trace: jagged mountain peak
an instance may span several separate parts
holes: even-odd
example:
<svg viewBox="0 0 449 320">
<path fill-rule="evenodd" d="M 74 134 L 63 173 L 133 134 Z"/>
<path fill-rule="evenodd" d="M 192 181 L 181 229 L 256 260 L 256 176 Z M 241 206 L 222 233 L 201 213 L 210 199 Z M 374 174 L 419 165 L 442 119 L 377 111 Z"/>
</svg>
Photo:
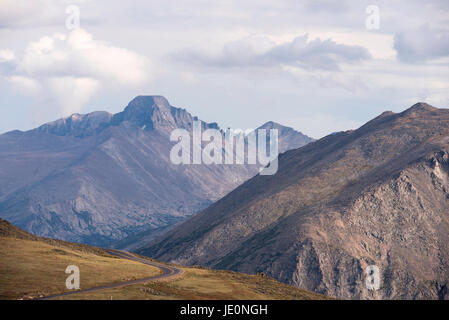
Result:
<svg viewBox="0 0 449 320">
<path fill-rule="evenodd" d="M 157 128 L 163 131 L 170 130 L 177 128 L 183 128 L 190 127 L 194 117 L 184 109 L 171 106 L 167 99 L 165 97 L 156 95 L 154 96 L 141 96 L 138 96 L 131 100 L 123 112 L 114 115 L 113 124 L 118 124 L 124 121 L 131 123 L 140 127 L 145 130 L 152 130 Z"/>
<path fill-rule="evenodd" d="M 197 120 L 201 122 L 203 130 L 209 128 L 220 129 L 217 123 L 207 123 L 193 116 L 185 109 L 172 106 L 165 97 L 158 95 L 140 95 L 130 101 L 123 111 L 114 114 L 104 111 L 96 111 L 85 114 L 75 113 L 69 116 L 50 122 L 44 124 L 34 130 L 60 136 L 66 136 L 71 135 L 79 138 L 91 136 L 111 126 L 118 126 L 126 122 L 129 125 L 140 128 L 146 131 L 150 131 L 155 129 L 160 132 L 170 132 L 177 128 L 192 129 L 193 121 Z"/>
<path fill-rule="evenodd" d="M 128 106 L 125 109 L 126 112 L 138 112 L 144 110 L 153 108 L 166 109 L 170 110 L 170 105 L 168 101 L 165 97 L 158 95 L 139 95 L 129 102 Z"/>
</svg>

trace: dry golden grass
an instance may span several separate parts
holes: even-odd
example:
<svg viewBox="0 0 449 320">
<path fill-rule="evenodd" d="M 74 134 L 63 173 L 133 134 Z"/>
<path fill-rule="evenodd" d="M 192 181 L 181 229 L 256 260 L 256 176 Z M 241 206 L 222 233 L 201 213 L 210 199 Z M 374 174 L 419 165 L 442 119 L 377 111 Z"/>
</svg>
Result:
<svg viewBox="0 0 449 320">
<path fill-rule="evenodd" d="M 0 299 L 28 299 L 66 292 L 65 281 L 68 276 L 65 272 L 67 265 L 77 265 L 80 269 L 81 289 L 85 289 L 98 286 L 154 276 L 161 273 L 159 269 L 139 262 L 113 257 L 102 249 L 85 245 L 38 237 L 34 236 L 15 227 L 4 220 L 0 220 Z M 183 275 L 167 281 L 152 282 L 66 296 L 60 299 L 222 299 L 325 299 L 326 297 L 277 282 L 273 279 L 257 275 L 249 275 L 226 271 L 197 268 L 178 267 L 184 270 Z"/>
<path fill-rule="evenodd" d="M 74 244 L 66 245 L 62 242 L 48 243 L 48 241 L 41 241 L 4 237 L 0 237 L 0 299 L 29 299 L 68 291 L 65 286 L 65 281 L 68 276 L 65 272 L 67 265 L 77 265 L 80 270 L 80 283 L 81 289 L 99 286 L 101 285 L 148 277 L 159 274 L 160 269 L 129 260 L 115 258 L 98 249 L 90 251 L 85 250 L 85 246 L 78 246 Z"/>
<path fill-rule="evenodd" d="M 145 284 L 133 285 L 125 287 L 72 295 L 60 299 L 106 299 L 121 300 L 128 299 L 151 300 L 169 300 L 176 299 L 199 300 L 203 299 L 238 300 L 253 300 L 257 299 L 268 300 L 278 299 L 281 300 L 289 300 L 293 299 L 306 300 L 312 299 L 317 300 L 326 299 L 327 297 L 280 283 L 270 278 L 264 277 L 257 275 L 249 275 L 227 271 L 191 268 L 181 268 L 185 271 L 183 277 L 172 281 L 158 282 L 153 282 Z"/>
</svg>

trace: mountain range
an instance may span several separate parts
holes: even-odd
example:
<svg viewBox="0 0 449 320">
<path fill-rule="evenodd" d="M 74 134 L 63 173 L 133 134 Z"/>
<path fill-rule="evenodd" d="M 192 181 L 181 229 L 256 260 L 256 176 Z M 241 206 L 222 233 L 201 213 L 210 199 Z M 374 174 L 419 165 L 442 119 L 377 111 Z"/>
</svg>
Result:
<svg viewBox="0 0 449 320">
<path fill-rule="evenodd" d="M 175 165 L 170 162 L 170 150 L 174 143 L 170 141 L 170 133 L 177 128 L 191 130 L 193 122 L 198 119 L 184 109 L 173 107 L 163 96 L 138 96 L 131 101 L 123 111 L 116 114 L 100 111 L 82 115 L 77 114 L 45 124 L 35 129 L 24 132 L 17 130 L 0 135 L 0 217 L 9 220 L 15 225 L 37 235 L 101 246 L 133 247 L 142 241 L 146 243 L 161 233 L 217 200 L 257 173 L 259 168 L 247 165 Z M 279 142 L 281 151 L 299 147 L 313 140 L 297 131 L 269 121 L 262 127 L 280 129 Z M 219 129 L 218 124 L 200 121 L 202 129 Z"/>
<path fill-rule="evenodd" d="M 279 156 L 279 171 L 273 176 L 256 175 L 207 208 L 137 252 L 158 259 L 186 265 L 199 265 L 248 273 L 264 273 L 278 280 L 301 288 L 343 299 L 448 299 L 449 268 L 449 109 L 437 109 L 425 103 L 418 103 L 401 113 L 385 112 L 356 130 L 335 133 L 296 149 L 285 152 Z M 379 287 L 374 288 L 367 285 L 367 270 L 378 269 Z"/>
</svg>

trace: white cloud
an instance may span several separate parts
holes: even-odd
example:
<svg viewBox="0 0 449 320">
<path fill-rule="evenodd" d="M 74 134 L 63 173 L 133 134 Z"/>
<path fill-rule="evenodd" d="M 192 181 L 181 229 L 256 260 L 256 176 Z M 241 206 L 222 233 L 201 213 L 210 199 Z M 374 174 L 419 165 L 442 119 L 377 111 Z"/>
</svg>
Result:
<svg viewBox="0 0 449 320">
<path fill-rule="evenodd" d="M 58 14 L 62 10 L 64 3 L 60 1 L 50 0 L 35 0 L 31 1 L 27 0 L 2 0 L 0 3 L 0 28 L 16 28 L 29 27 L 46 24 L 52 24 L 56 21 Z"/>
<path fill-rule="evenodd" d="M 213 55 L 195 51 L 185 51 L 176 55 L 176 57 L 187 62 L 210 67 L 237 67 L 241 68 L 252 67 L 273 67 L 285 65 L 296 66 L 306 70 L 339 70 L 341 64 L 358 62 L 370 58 L 369 52 L 363 47 L 356 45 L 349 45 L 337 43 L 330 38 L 322 41 L 320 38 L 310 39 L 307 34 L 295 37 L 292 41 L 276 44 L 265 37 L 248 37 L 244 39 L 225 44 L 220 53 Z"/>
<path fill-rule="evenodd" d="M 81 106 L 88 102 L 91 97 L 99 87 L 99 81 L 91 78 L 58 77 L 58 78 L 53 77 L 46 80 L 44 86 L 52 89 L 51 95 L 48 97 L 53 104 L 62 108 L 62 112 L 67 115 L 79 111 Z"/>
<path fill-rule="evenodd" d="M 449 56 L 449 29 L 445 28 L 430 28 L 429 24 L 425 24 L 416 29 L 399 32 L 395 35 L 394 42 L 394 47 L 397 51 L 399 60 L 406 62 L 420 62 Z"/>
<path fill-rule="evenodd" d="M 7 80 L 16 87 L 16 88 L 21 89 L 26 93 L 30 93 L 31 94 L 36 95 L 40 92 L 41 88 L 39 83 L 35 80 L 31 78 L 22 76 L 13 75 L 8 77 L 7 76 Z"/>
<path fill-rule="evenodd" d="M 16 58 L 12 51 L 0 50 L 0 62 L 14 60 L 14 68 L 8 68 L 9 72 L 3 72 L 3 76 L 11 83 L 26 91 L 31 95 L 50 104 L 53 110 L 58 110 L 63 115 L 80 111 L 83 105 L 87 103 L 94 93 L 101 87 L 118 85 L 123 86 L 131 86 L 140 85 L 148 80 L 149 63 L 146 58 L 132 51 L 107 44 L 93 39 L 92 35 L 82 29 L 76 29 L 67 34 L 57 33 L 51 36 L 45 36 L 34 42 L 29 43 L 22 57 Z"/>
<path fill-rule="evenodd" d="M 1 50 L 0 51 L 0 63 L 9 62 L 13 60 L 15 60 L 15 55 L 13 51 L 9 49 L 3 49 Z"/>
</svg>

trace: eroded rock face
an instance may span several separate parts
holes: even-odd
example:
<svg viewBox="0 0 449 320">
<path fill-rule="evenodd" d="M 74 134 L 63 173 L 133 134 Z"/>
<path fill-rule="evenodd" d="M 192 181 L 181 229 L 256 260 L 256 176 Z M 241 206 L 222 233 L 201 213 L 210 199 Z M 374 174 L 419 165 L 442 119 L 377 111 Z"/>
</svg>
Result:
<svg viewBox="0 0 449 320">
<path fill-rule="evenodd" d="M 187 264 L 198 264 L 250 273 L 262 272 L 279 280 L 306 289 L 345 299 L 430 299 L 447 298 L 447 284 L 449 280 L 449 168 L 448 164 L 449 136 L 449 110 L 435 108 L 420 102 L 401 114 L 386 112 L 356 130 L 328 136 L 299 149 L 290 151 L 280 156 L 278 173 L 270 177 L 256 176 L 202 212 L 139 252 L 159 259 Z M 366 285 L 365 269 L 372 264 L 379 268 L 380 286 L 379 290 L 369 290 Z"/>
<path fill-rule="evenodd" d="M 447 230 L 449 218 L 448 195 L 447 172 L 437 178 L 428 161 L 424 160 L 401 172 L 399 176 L 362 194 L 347 207 L 338 211 L 331 211 L 324 215 L 319 213 L 309 223 L 314 225 L 307 230 L 308 245 L 302 248 L 296 259 L 297 265 L 289 282 L 302 287 L 306 287 L 335 296 L 345 298 L 438 299 L 438 289 L 448 281 L 449 260 L 448 235 Z M 376 265 L 380 268 L 381 288 L 377 291 L 368 291 L 365 284 L 366 276 L 364 271 L 368 265 Z M 320 274 L 320 281 L 308 285 L 309 274 Z M 315 263 L 308 261 L 313 257 Z"/>
<path fill-rule="evenodd" d="M 218 199 L 255 174 L 258 169 L 240 165 L 197 165 L 185 166 L 173 165 L 169 158 L 172 145 L 169 138 L 173 129 L 182 128 L 191 131 L 194 117 L 184 109 L 174 107 L 162 96 L 139 96 L 132 100 L 122 112 L 113 115 L 106 112 L 95 112 L 84 115 L 75 114 L 69 117 L 52 122 L 27 132 L 16 131 L 0 135 L 0 216 L 20 227 L 37 235 L 102 246 L 108 246 L 131 235 L 139 234 L 120 244 L 122 249 L 138 246 L 140 241 L 147 241 Z M 203 129 L 218 128 L 217 124 L 201 122 Z M 295 131 L 288 134 L 290 139 L 296 134 L 302 138 L 306 136 Z"/>
</svg>

